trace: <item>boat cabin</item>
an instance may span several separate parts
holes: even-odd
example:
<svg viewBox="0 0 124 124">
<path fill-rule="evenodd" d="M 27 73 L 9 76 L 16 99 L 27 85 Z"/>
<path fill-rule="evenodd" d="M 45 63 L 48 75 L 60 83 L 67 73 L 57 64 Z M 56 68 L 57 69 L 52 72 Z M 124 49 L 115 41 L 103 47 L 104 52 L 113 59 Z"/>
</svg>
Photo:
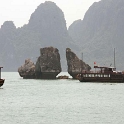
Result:
<svg viewBox="0 0 124 124">
<path fill-rule="evenodd" d="M 116 68 L 114 67 L 104 67 L 94 66 L 95 70 L 95 72 L 100 73 L 111 73 L 116 72 Z M 99 71 L 96 71 L 96 69 L 99 69 Z"/>
<path fill-rule="evenodd" d="M 96 71 L 88 71 L 90 72 L 86 71 L 81 73 L 81 77 L 84 77 L 87 78 L 85 77 L 89 78 L 93 77 L 91 78 L 96 77 L 110 77 L 110 75 L 115 74 L 116 74 L 116 68 L 114 67 L 104 67 L 94 66 L 95 70 Z"/>
<path fill-rule="evenodd" d="M 124 74 L 120 72 L 117 72 L 115 67 L 102 67 L 94 66 L 95 70 L 96 71 L 87 71 L 83 72 L 80 74 L 79 74 L 78 78 L 79 76 L 78 80 L 79 78 L 80 82 L 124 82 Z"/>
</svg>

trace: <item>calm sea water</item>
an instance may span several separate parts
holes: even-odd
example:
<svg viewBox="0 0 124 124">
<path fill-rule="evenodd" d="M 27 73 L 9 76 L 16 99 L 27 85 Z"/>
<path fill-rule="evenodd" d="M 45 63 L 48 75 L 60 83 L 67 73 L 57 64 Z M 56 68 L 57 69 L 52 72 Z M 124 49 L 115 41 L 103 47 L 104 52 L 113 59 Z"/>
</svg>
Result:
<svg viewBox="0 0 124 124">
<path fill-rule="evenodd" d="M 124 84 L 100 83 L 81 83 L 77 80 L 45 80 L 23 79 L 15 72 L 11 73 L 3 72 L 2 77 L 6 79 L 5 83 L 0 89 L 0 124 L 124 124 Z"/>
</svg>

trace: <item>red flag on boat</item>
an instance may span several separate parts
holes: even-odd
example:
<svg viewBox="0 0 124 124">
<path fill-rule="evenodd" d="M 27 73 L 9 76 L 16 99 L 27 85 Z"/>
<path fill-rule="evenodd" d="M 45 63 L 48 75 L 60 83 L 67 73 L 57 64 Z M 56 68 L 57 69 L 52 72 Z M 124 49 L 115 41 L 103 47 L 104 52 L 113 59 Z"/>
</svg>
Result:
<svg viewBox="0 0 124 124">
<path fill-rule="evenodd" d="M 96 62 L 93 63 L 96 64 Z"/>
</svg>

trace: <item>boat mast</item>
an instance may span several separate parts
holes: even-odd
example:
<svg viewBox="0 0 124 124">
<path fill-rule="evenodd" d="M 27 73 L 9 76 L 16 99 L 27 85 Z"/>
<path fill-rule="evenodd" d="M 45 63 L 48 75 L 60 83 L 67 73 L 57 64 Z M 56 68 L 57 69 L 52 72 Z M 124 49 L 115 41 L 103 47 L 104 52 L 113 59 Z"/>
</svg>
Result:
<svg viewBox="0 0 124 124">
<path fill-rule="evenodd" d="M 115 60 L 115 47 L 114 50 L 114 66 L 116 69 Z"/>
<path fill-rule="evenodd" d="M 83 51 L 82 53 L 82 62 L 83 60 Z"/>
<path fill-rule="evenodd" d="M 81 64 L 81 74 L 82 72 L 83 68 L 83 64 L 82 62 Z M 83 63 L 83 53 L 82 51 L 81 58 L 81 59 Z"/>
<path fill-rule="evenodd" d="M 0 80 L 1 78 L 1 68 L 2 68 L 4 67 L 0 67 Z"/>
<path fill-rule="evenodd" d="M 0 67 L 0 80 L 1 78 L 1 68 L 3 67 Z"/>
<path fill-rule="evenodd" d="M 1 78 L 1 66 L 0 68 L 0 80 Z"/>
</svg>

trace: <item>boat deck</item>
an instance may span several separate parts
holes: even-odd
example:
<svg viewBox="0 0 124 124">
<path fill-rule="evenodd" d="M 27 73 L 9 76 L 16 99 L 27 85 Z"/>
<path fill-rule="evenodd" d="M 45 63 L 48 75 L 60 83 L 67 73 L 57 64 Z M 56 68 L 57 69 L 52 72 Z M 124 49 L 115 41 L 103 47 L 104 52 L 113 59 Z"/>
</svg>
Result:
<svg viewBox="0 0 124 124">
<path fill-rule="evenodd" d="M 117 72 L 113 70 L 115 68 L 101 67 L 96 67 L 101 69 L 99 70 L 101 71 L 94 71 L 96 72 L 91 71 L 87 72 L 88 71 L 85 71 L 81 73 L 77 76 L 80 82 L 124 82 L 124 74 L 121 72 Z"/>
</svg>

